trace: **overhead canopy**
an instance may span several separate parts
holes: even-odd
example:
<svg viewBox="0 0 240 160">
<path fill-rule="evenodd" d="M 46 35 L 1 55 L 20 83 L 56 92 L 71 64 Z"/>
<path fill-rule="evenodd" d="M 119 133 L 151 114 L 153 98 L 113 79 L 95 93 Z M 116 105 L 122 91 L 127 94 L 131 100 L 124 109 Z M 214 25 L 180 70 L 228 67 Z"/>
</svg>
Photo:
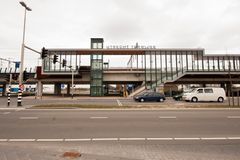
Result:
<svg viewBox="0 0 240 160">
<path fill-rule="evenodd" d="M 152 52 L 169 51 L 175 51 L 173 52 L 182 51 L 205 51 L 202 49 L 48 49 L 48 51 L 52 53 L 53 52 L 57 52 L 59 54 L 68 52 L 68 54 L 86 55 L 97 54 L 95 53 L 100 53 L 104 55 L 144 55 L 146 51 L 147 52 Z"/>
</svg>

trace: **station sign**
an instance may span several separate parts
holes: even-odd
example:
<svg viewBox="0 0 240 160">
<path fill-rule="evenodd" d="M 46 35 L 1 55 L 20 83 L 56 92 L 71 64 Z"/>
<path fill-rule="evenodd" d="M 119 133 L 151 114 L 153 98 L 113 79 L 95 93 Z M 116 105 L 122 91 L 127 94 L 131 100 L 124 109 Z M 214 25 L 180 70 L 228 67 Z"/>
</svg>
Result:
<svg viewBox="0 0 240 160">
<path fill-rule="evenodd" d="M 156 49 L 156 46 L 152 45 L 110 45 L 105 47 L 108 49 Z"/>
</svg>

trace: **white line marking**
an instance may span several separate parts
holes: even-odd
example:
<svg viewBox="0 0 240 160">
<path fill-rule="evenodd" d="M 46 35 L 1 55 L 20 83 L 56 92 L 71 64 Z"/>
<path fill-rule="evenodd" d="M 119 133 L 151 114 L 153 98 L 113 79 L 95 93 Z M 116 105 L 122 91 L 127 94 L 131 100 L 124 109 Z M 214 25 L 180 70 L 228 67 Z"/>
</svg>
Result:
<svg viewBox="0 0 240 160">
<path fill-rule="evenodd" d="M 90 117 L 90 119 L 107 119 L 109 117 Z"/>
<path fill-rule="evenodd" d="M 174 116 L 159 116 L 160 119 L 176 119 L 178 117 Z"/>
<path fill-rule="evenodd" d="M 6 115 L 12 113 L 10 112 L 5 112 L 2 114 Z"/>
<path fill-rule="evenodd" d="M 147 138 L 147 140 L 153 140 L 151 141 L 156 140 L 173 140 L 173 138 Z"/>
<path fill-rule="evenodd" d="M 174 138 L 174 140 L 200 140 L 200 138 Z"/>
<path fill-rule="evenodd" d="M 38 139 L 35 141 L 42 142 L 60 142 L 65 140 L 63 139 Z"/>
<path fill-rule="evenodd" d="M 240 137 L 227 137 L 227 139 L 232 140 L 240 140 Z"/>
<path fill-rule="evenodd" d="M 240 117 L 240 116 L 229 116 L 226 118 L 233 119 L 239 119 Z"/>
<path fill-rule="evenodd" d="M 34 139 L 10 139 L 7 141 L 12 142 L 32 142 L 36 140 Z"/>
<path fill-rule="evenodd" d="M 93 138 L 92 141 L 118 141 L 118 138 Z"/>
<path fill-rule="evenodd" d="M 76 141 L 74 142 L 81 141 L 91 141 L 91 139 L 65 139 L 65 141 L 73 142 Z"/>
<path fill-rule="evenodd" d="M 187 138 L 182 137 L 184 138 L 96 138 L 74 139 L 0 139 L 0 142 L 36 142 L 71 142 L 86 141 L 90 142 L 91 141 L 146 141 L 144 140 L 153 141 L 164 141 L 181 140 L 206 140 L 204 141 L 211 140 L 240 140 L 240 137 L 205 137 L 199 138 L 195 137 Z"/>
<path fill-rule="evenodd" d="M 228 138 L 224 137 L 212 137 L 208 138 L 204 137 L 206 138 L 201 138 L 201 140 L 226 140 Z"/>
<path fill-rule="evenodd" d="M 127 141 L 130 140 L 128 141 L 135 140 L 133 141 L 138 140 L 146 140 L 146 138 L 119 138 L 119 140 L 124 140 L 125 142 L 125 140 Z"/>
<path fill-rule="evenodd" d="M 116 100 L 119 106 L 122 106 L 122 104 L 118 99 Z"/>
<path fill-rule="evenodd" d="M 35 120 L 40 118 L 38 117 L 21 117 L 18 119 L 25 120 Z"/>
</svg>

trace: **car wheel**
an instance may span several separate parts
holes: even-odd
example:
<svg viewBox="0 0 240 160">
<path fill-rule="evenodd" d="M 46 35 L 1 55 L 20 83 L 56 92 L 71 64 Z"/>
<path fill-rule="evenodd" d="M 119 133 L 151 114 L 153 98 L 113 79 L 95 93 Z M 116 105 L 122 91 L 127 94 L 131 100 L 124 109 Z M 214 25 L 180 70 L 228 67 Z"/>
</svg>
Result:
<svg viewBox="0 0 240 160">
<path fill-rule="evenodd" d="M 160 97 L 159 102 L 163 102 L 164 100 L 165 99 L 161 98 Z"/>
<path fill-rule="evenodd" d="M 222 103 L 224 100 L 224 98 L 223 97 L 219 97 L 218 100 L 218 102 Z"/>
<path fill-rule="evenodd" d="M 198 101 L 197 97 L 194 97 L 190 100 L 193 102 L 198 102 Z"/>
<path fill-rule="evenodd" d="M 141 97 L 140 102 L 144 102 L 144 99 L 142 98 Z"/>
</svg>

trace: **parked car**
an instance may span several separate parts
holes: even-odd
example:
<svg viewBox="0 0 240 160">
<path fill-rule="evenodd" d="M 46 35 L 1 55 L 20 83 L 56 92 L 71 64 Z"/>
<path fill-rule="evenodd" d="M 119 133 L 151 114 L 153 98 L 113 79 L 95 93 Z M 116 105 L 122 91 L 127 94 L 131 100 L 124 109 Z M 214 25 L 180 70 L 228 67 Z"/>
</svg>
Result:
<svg viewBox="0 0 240 160">
<path fill-rule="evenodd" d="M 183 100 L 188 101 L 194 102 L 203 101 L 211 101 L 224 102 L 224 101 L 226 98 L 226 94 L 224 89 L 222 88 L 213 88 L 209 87 L 207 88 L 197 88 L 195 89 L 189 93 L 183 95 Z"/>
<path fill-rule="evenodd" d="M 145 92 L 145 93 L 138 95 L 134 97 L 134 100 L 140 102 L 151 101 L 155 101 L 162 102 L 166 99 L 164 95 L 156 92 Z"/>
<path fill-rule="evenodd" d="M 179 93 L 181 94 L 174 95 L 173 98 L 174 100 L 178 101 L 182 100 L 183 93 Z"/>
<path fill-rule="evenodd" d="M 193 89 L 189 89 L 191 90 L 185 90 L 184 92 L 174 95 L 173 98 L 174 100 L 179 101 L 183 99 L 183 95 L 185 95 L 191 92 Z"/>
</svg>

